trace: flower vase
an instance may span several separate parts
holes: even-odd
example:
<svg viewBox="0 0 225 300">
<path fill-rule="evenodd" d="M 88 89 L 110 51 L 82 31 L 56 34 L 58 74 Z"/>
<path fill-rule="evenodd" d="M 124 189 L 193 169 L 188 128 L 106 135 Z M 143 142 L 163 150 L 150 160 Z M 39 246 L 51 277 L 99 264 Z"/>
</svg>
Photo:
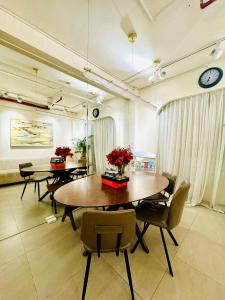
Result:
<svg viewBox="0 0 225 300">
<path fill-rule="evenodd" d="M 120 178 L 124 178 L 125 169 L 125 165 L 123 163 L 122 165 L 118 167 L 118 177 Z"/>
</svg>

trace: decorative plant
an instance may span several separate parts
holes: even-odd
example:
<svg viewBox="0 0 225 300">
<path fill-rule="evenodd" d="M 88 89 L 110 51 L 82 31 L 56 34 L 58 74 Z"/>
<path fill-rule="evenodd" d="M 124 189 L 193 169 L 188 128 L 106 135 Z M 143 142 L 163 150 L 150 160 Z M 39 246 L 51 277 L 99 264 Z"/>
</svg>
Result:
<svg viewBox="0 0 225 300">
<path fill-rule="evenodd" d="M 107 161 L 108 159 L 109 164 L 116 166 L 120 175 L 123 175 L 125 170 L 125 166 L 128 165 L 133 158 L 133 154 L 131 151 L 130 147 L 124 148 L 119 147 L 115 149 L 107 155 L 106 154 Z"/>
<path fill-rule="evenodd" d="M 64 157 L 64 158 L 68 156 L 72 157 L 73 155 L 72 151 L 71 153 L 71 148 L 64 146 L 62 147 L 57 147 L 55 151 L 55 155 L 59 156 Z"/>
<path fill-rule="evenodd" d="M 74 151 L 77 152 L 81 152 L 83 157 L 84 156 L 86 155 L 87 148 L 86 137 L 82 139 L 75 139 L 73 143 Z"/>
</svg>

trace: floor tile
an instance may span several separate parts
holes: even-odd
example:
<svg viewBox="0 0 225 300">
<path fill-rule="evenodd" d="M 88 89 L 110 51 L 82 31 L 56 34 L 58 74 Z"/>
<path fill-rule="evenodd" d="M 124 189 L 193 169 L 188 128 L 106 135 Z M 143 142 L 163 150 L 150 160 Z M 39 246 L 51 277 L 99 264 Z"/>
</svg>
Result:
<svg viewBox="0 0 225 300">
<path fill-rule="evenodd" d="M 90 272 L 86 294 L 86 299 L 89 300 L 117 300 L 121 299 L 126 300 L 130 300 L 131 298 L 129 286 L 110 265 L 105 262 L 102 258 L 98 259 L 96 254 L 95 256 L 94 254 L 91 265 Z M 76 273 L 73 277 L 74 288 L 75 298 L 73 299 L 81 299 L 83 283 L 84 274 L 85 268 L 81 273 Z M 140 300 L 142 299 L 139 295 L 135 293 L 135 300 Z"/>
<path fill-rule="evenodd" d="M 12 260 L 8 263 L 1 266 L 0 269 L 0 290 L 1 300 L 10 300 L 14 299 L 19 300 L 33 300 L 37 299 L 37 295 L 35 287 L 29 265 L 25 256 L 26 255 L 22 255 Z"/>
<path fill-rule="evenodd" d="M 0 241 L 0 266 L 21 255 L 24 254 L 24 250 L 23 245 L 21 239 L 19 235 L 17 235 L 10 238 Z"/>
<path fill-rule="evenodd" d="M 139 293 L 139 295 L 145 299 L 151 295 L 152 295 L 154 291 L 167 269 L 167 267 L 165 266 L 156 259 L 152 253 L 146 254 L 142 249 L 138 248 L 134 254 L 129 254 L 130 265 L 132 274 L 133 280 L 134 289 Z M 113 253 L 111 254 L 105 254 L 104 258 L 117 272 L 119 274 L 128 282 L 125 264 L 124 259 L 122 254 L 118 257 Z"/>
<path fill-rule="evenodd" d="M 172 277 L 168 274 L 165 275 L 152 298 L 146 298 L 153 300 L 216 300 L 225 299 L 225 286 L 222 285 L 215 281 L 211 278 L 203 274 L 184 262 L 178 258 L 175 258 L 173 262 L 174 277 Z"/>
<path fill-rule="evenodd" d="M 72 275 L 84 269 L 85 259 L 82 255 L 83 249 L 78 232 L 74 232 L 71 227 L 70 230 L 58 233 L 59 238 L 53 238 L 47 244 L 45 238 L 43 246 L 37 248 L 28 252 L 27 253 L 28 259 L 36 286 L 37 288 L 39 298 L 51 297 L 60 292 L 61 288 L 65 285 Z"/>
<path fill-rule="evenodd" d="M 194 231 L 198 232 L 206 237 L 211 240 L 221 244 L 225 246 L 225 230 L 223 230 L 225 227 L 225 215 L 218 212 L 211 211 L 210 215 L 205 213 L 203 214 L 199 214 L 197 218 L 194 221 L 191 227 L 191 230 Z"/>
<path fill-rule="evenodd" d="M 6 209 L 8 210 L 4 210 L 4 212 L 0 212 L 0 240 L 1 240 L 8 237 L 13 235 L 19 232 L 16 222 L 10 210 Z"/>
<path fill-rule="evenodd" d="M 225 247 L 210 240 L 204 236 L 194 231 L 190 231 L 179 248 L 176 255 L 185 262 L 187 263 L 201 272 L 219 282 L 225 285 Z"/>
</svg>

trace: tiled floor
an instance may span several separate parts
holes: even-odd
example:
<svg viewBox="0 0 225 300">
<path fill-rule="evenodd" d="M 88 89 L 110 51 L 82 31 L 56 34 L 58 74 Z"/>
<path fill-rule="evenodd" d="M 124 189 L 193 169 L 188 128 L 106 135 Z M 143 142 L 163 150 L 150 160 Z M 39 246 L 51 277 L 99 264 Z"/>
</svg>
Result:
<svg viewBox="0 0 225 300">
<path fill-rule="evenodd" d="M 86 258 L 82 256 L 82 244 L 79 236 L 80 230 L 74 232 L 68 220 L 64 223 L 58 221 L 51 224 L 44 223 L 44 218 L 52 213 L 49 199 L 38 204 L 31 185 L 21 203 L 20 196 L 22 185 L 0 188 L 1 199 L 0 204 L 0 242 L 0 299 L 20 300 L 33 299 L 56 299 L 60 300 L 81 299 L 81 295 Z M 174 279 L 169 275 L 158 228 L 150 228 L 146 235 L 146 241 L 150 247 L 150 253 L 146 254 L 139 247 L 134 254 L 129 254 L 135 292 L 137 300 L 143 299 L 148 300 L 216 300 L 225 299 L 225 215 L 210 211 L 202 206 L 193 208 L 185 208 L 182 221 L 179 227 L 174 230 L 174 234 L 179 242 L 179 247 L 174 246 L 169 236 L 165 233 L 173 268 L 175 274 Z M 94 255 L 91 267 L 86 299 L 97 300 L 120 300 L 130 299 L 130 294 L 122 253 L 118 258 L 113 254 L 105 254 L 99 259 Z M 81 220 L 82 210 L 74 213 L 79 226 Z M 59 216 L 62 212 L 62 207 L 59 211 Z M 15 233 L 13 237 L 6 237 Z"/>
</svg>

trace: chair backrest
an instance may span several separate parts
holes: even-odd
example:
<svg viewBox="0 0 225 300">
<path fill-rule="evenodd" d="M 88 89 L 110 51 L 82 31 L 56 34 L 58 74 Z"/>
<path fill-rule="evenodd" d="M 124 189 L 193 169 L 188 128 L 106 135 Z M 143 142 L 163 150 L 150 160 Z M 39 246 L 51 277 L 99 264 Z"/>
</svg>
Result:
<svg viewBox="0 0 225 300">
<path fill-rule="evenodd" d="M 167 222 L 169 229 L 172 229 L 178 225 L 181 219 L 185 202 L 187 199 L 190 187 L 190 183 L 187 181 L 183 181 L 173 196 L 169 209 L 168 219 Z"/>
<path fill-rule="evenodd" d="M 34 174 L 34 172 L 23 171 L 23 168 L 30 167 L 33 165 L 31 162 L 26 163 L 20 164 L 19 163 L 19 168 L 21 177 L 25 178 L 26 177 L 30 176 Z"/>
<path fill-rule="evenodd" d="M 163 190 L 166 192 L 170 195 L 172 195 L 174 192 L 174 190 L 176 182 L 176 178 L 177 178 L 176 176 L 172 176 L 172 175 L 166 172 L 163 172 L 162 175 L 166 177 L 169 181 L 169 182 L 168 186 Z"/>
<path fill-rule="evenodd" d="M 81 233 L 81 239 L 83 242 L 86 249 L 91 252 L 98 252 L 99 257 L 101 252 L 111 252 L 115 251 L 119 255 L 119 250 L 128 248 L 133 240 L 135 236 L 136 212 L 132 209 L 127 210 L 111 211 L 88 211 L 83 213 Z"/>
</svg>

